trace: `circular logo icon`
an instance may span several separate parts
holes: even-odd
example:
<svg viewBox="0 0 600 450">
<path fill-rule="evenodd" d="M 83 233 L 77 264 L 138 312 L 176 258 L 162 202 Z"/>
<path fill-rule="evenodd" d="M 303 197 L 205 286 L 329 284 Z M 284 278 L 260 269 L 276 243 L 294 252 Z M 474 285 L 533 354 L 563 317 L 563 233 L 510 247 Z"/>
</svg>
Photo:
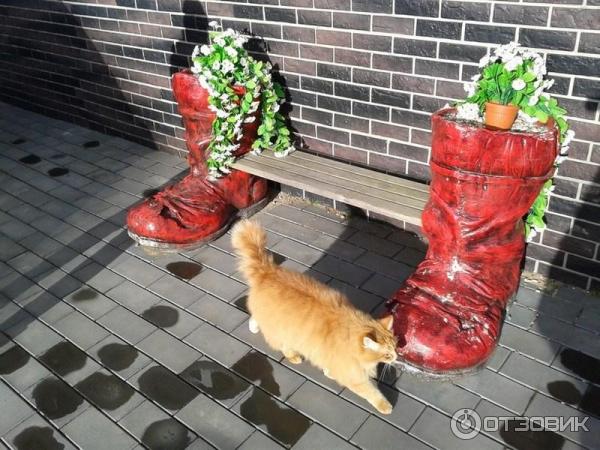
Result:
<svg viewBox="0 0 600 450">
<path fill-rule="evenodd" d="M 482 421 L 478 413 L 472 409 L 464 408 L 466 409 L 461 409 L 455 412 L 451 419 L 450 427 L 453 434 L 460 439 L 465 440 L 473 439 L 480 432 Z"/>
</svg>

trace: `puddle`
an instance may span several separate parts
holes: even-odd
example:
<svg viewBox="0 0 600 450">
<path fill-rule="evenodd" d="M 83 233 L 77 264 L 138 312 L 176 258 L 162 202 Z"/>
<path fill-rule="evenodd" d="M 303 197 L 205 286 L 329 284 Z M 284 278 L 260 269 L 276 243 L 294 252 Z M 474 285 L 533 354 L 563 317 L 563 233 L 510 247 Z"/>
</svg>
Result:
<svg viewBox="0 0 600 450">
<path fill-rule="evenodd" d="M 581 393 L 577 389 L 574 384 L 568 381 L 555 381 L 547 384 L 548 390 L 552 396 L 559 400 L 570 404 L 575 405 L 581 400 Z"/>
<path fill-rule="evenodd" d="M 63 159 L 67 156 L 64 154 L 55 154 L 51 156 L 50 157 L 50 158 L 55 160 L 58 159 Z"/>
<path fill-rule="evenodd" d="M 47 173 L 52 177 L 58 177 L 63 176 L 69 173 L 70 172 L 68 169 L 60 167 L 55 168 L 49 169 Z"/>
<path fill-rule="evenodd" d="M 516 428 L 522 426 L 522 420 L 515 420 L 507 421 L 504 428 L 499 431 L 500 435 L 505 442 L 518 450 L 558 450 L 562 448 L 566 439 L 554 432 L 545 430 L 535 431 L 515 431 Z M 536 430 L 540 427 L 535 427 Z"/>
<path fill-rule="evenodd" d="M 253 388 L 253 392 L 251 396 L 240 405 L 240 415 L 256 425 L 265 425 L 270 435 L 287 446 L 293 446 L 306 432 L 310 426 L 310 420 L 298 412 L 289 408 L 280 406 L 276 401 L 267 394 L 257 388 Z"/>
<path fill-rule="evenodd" d="M 259 381 L 259 385 L 268 392 L 276 396 L 280 395 L 280 389 L 279 385 L 275 380 L 273 376 L 273 368 L 267 357 L 264 355 L 255 351 L 251 351 L 239 360 L 231 367 L 233 371 L 252 381 Z"/>
<path fill-rule="evenodd" d="M 98 147 L 100 144 L 100 142 L 96 140 L 91 140 L 93 141 L 88 141 L 83 144 L 83 147 L 86 148 L 91 148 Z"/>
<path fill-rule="evenodd" d="M 85 289 L 81 289 L 75 293 L 72 297 L 73 300 L 78 301 L 82 301 L 91 300 L 98 297 L 98 293 L 93 290 L 88 288 L 83 288 Z"/>
<path fill-rule="evenodd" d="M 279 265 L 286 261 L 287 259 L 286 257 L 278 253 L 271 251 L 275 264 Z"/>
<path fill-rule="evenodd" d="M 137 350 L 132 346 L 127 344 L 112 343 L 106 345 L 99 349 L 98 356 L 102 364 L 112 370 L 116 371 L 120 371 L 130 367 L 137 358 L 139 354 Z"/>
<path fill-rule="evenodd" d="M 600 360 L 575 350 L 567 348 L 562 351 L 560 355 L 560 360 L 563 365 L 577 375 L 593 383 L 600 384 Z"/>
<path fill-rule="evenodd" d="M 149 425 L 144 432 L 141 438 L 142 443 L 151 449 L 156 450 L 184 450 L 192 440 L 193 436 L 182 424 L 171 418 L 155 422 Z"/>
<path fill-rule="evenodd" d="M 5 375 L 10 374 L 23 367 L 29 362 L 30 356 L 24 349 L 20 347 L 15 345 L 1 354 L 0 355 L 0 375 Z"/>
<path fill-rule="evenodd" d="M 92 374 L 74 386 L 81 392 L 93 403 L 99 407 L 106 410 L 114 410 L 123 405 L 132 397 L 135 391 L 132 387 L 114 375 L 109 375 L 98 372 Z"/>
<path fill-rule="evenodd" d="M 586 412 L 594 415 L 600 418 L 600 388 L 592 385 L 588 387 L 579 406 L 579 408 Z"/>
<path fill-rule="evenodd" d="M 159 192 L 159 190 L 157 189 L 147 189 L 142 192 L 142 196 L 145 198 L 149 198 L 153 196 Z"/>
<path fill-rule="evenodd" d="M 179 410 L 185 406 L 199 394 L 196 390 L 187 384 L 163 367 L 158 366 L 154 366 L 145 371 L 139 378 L 138 383 L 142 392 L 165 408 L 171 410 Z"/>
<path fill-rule="evenodd" d="M 81 369 L 85 365 L 87 358 L 86 354 L 70 342 L 63 341 L 55 345 L 46 351 L 39 359 L 59 375 L 63 376 Z"/>
<path fill-rule="evenodd" d="M 68 415 L 76 411 L 79 406 L 83 403 L 83 398 L 73 389 L 63 382 L 57 379 L 50 378 L 42 381 L 35 387 L 32 393 L 32 397 L 39 411 L 52 420 L 58 419 Z"/>
<path fill-rule="evenodd" d="M 244 382 L 240 378 L 233 375 L 217 363 L 210 361 L 196 361 L 182 372 L 180 376 L 191 384 L 213 397 L 220 400 L 231 399 L 237 396 L 248 388 L 248 384 Z"/>
<path fill-rule="evenodd" d="M 25 164 L 32 165 L 41 162 L 41 158 L 36 155 L 31 154 L 26 156 L 19 159 L 19 161 Z"/>
<path fill-rule="evenodd" d="M 17 138 L 11 142 L 12 144 L 17 145 L 27 142 L 27 140 L 23 138 Z"/>
<path fill-rule="evenodd" d="M 168 306 L 163 305 L 159 305 L 150 308 L 142 313 L 142 317 L 144 318 L 158 327 L 163 328 L 167 328 L 175 325 L 178 321 L 179 316 L 179 312 L 175 308 Z"/>
<path fill-rule="evenodd" d="M 240 297 L 233 302 L 236 306 L 246 312 L 248 312 L 247 302 L 248 298 L 247 295 L 244 295 Z"/>
<path fill-rule="evenodd" d="M 179 261 L 167 264 L 166 268 L 169 272 L 178 277 L 186 280 L 190 280 L 200 273 L 202 269 L 201 265 L 197 263 L 185 261 Z"/>
<path fill-rule="evenodd" d="M 13 444 L 17 450 L 31 450 L 35 449 L 52 450 L 62 450 L 66 447 L 54 438 L 54 429 L 47 427 L 42 427 L 32 426 L 21 431 L 13 440 Z"/>
</svg>

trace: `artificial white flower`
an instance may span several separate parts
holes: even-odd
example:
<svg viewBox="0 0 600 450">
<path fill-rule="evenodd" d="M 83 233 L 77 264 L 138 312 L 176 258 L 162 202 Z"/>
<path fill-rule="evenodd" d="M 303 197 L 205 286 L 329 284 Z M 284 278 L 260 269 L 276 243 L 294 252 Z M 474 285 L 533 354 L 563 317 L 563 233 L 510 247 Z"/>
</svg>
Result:
<svg viewBox="0 0 600 450">
<path fill-rule="evenodd" d="M 533 95 L 535 96 L 530 97 L 529 101 L 528 102 L 528 106 L 535 106 L 539 101 L 539 96 Z"/>
<path fill-rule="evenodd" d="M 192 58 L 194 58 L 198 56 L 200 52 L 199 47 L 197 46 L 195 46 L 192 53 Z"/>
<path fill-rule="evenodd" d="M 530 227 L 529 235 L 527 236 L 526 240 L 528 243 L 532 241 L 538 233 L 534 227 Z"/>
<path fill-rule="evenodd" d="M 200 48 L 200 52 L 204 55 L 208 55 L 211 53 L 212 49 L 213 48 L 207 45 L 202 45 Z"/>
<path fill-rule="evenodd" d="M 218 28 L 220 27 L 219 23 L 215 20 L 212 21 L 208 23 L 209 27 L 213 28 L 214 29 Z"/>
<path fill-rule="evenodd" d="M 479 81 L 480 77 L 481 79 L 481 74 L 477 74 L 472 77 L 471 76 L 471 81 L 475 82 Z"/>
<path fill-rule="evenodd" d="M 247 38 L 246 38 L 242 36 L 239 36 L 235 38 L 234 43 L 237 47 L 241 47 L 247 42 Z"/>
<path fill-rule="evenodd" d="M 248 62 L 246 58 L 241 58 L 239 62 L 241 66 L 246 67 L 248 66 Z"/>
<path fill-rule="evenodd" d="M 467 92 L 467 96 L 470 97 L 475 94 L 476 89 L 476 85 L 473 83 L 465 82 L 463 86 L 464 90 Z"/>
<path fill-rule="evenodd" d="M 227 47 L 225 50 L 227 54 L 230 58 L 235 58 L 237 55 L 237 50 L 234 49 L 236 48 L 231 47 Z"/>
<path fill-rule="evenodd" d="M 571 142 L 575 135 L 575 132 L 572 130 L 568 130 L 566 133 L 565 137 L 562 144 L 564 146 L 569 145 L 570 141 Z"/>
<path fill-rule="evenodd" d="M 456 119 L 463 120 L 480 122 L 482 119 L 480 115 L 479 109 L 479 105 L 475 103 L 464 103 L 457 106 Z"/>
<path fill-rule="evenodd" d="M 222 110 L 218 110 L 216 113 L 219 118 L 227 118 L 229 115 L 230 114 L 226 111 Z"/>
<path fill-rule="evenodd" d="M 224 73 L 228 73 L 234 70 L 235 66 L 234 65 L 231 61 L 227 60 L 226 60 L 222 62 L 221 69 Z"/>
<path fill-rule="evenodd" d="M 555 164 L 559 165 L 560 164 L 566 159 L 566 156 L 559 155 L 559 157 L 558 155 L 555 161 Z"/>
<path fill-rule="evenodd" d="M 514 56 L 506 62 L 505 62 L 504 66 L 507 71 L 513 71 L 523 63 L 523 59 L 519 56 Z"/>
<path fill-rule="evenodd" d="M 214 42 L 215 44 L 220 46 L 223 47 L 227 44 L 226 43 L 224 39 L 220 36 L 216 38 L 215 37 Z"/>
<path fill-rule="evenodd" d="M 212 70 L 215 71 L 219 71 L 221 69 L 221 65 L 219 61 L 215 61 L 212 66 Z"/>
<path fill-rule="evenodd" d="M 526 86 L 526 82 L 522 79 L 520 78 L 514 79 L 511 85 L 514 90 L 519 91 L 523 90 Z"/>
<path fill-rule="evenodd" d="M 492 60 L 490 56 L 486 55 L 487 56 L 482 57 L 479 62 L 479 67 L 482 68 L 488 65 Z"/>
<path fill-rule="evenodd" d="M 251 116 L 247 117 L 244 121 L 246 123 L 252 123 L 256 120 L 255 116 Z"/>
</svg>

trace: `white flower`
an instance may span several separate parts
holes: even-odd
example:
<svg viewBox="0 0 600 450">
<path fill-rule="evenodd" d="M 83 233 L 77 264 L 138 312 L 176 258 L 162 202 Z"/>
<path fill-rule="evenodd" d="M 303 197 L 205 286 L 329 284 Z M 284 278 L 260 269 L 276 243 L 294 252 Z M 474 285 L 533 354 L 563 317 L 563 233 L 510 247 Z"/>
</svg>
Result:
<svg viewBox="0 0 600 450">
<path fill-rule="evenodd" d="M 482 120 L 479 112 L 479 108 L 478 104 L 474 103 L 464 103 L 457 106 L 457 110 L 456 117 L 458 119 L 470 121 L 480 121 Z"/>
<path fill-rule="evenodd" d="M 246 58 L 241 58 L 239 62 L 240 62 L 240 63 L 243 67 L 247 67 L 248 66 L 248 62 Z"/>
<path fill-rule="evenodd" d="M 463 86 L 464 90 L 467 92 L 467 96 L 470 97 L 475 94 L 476 89 L 476 85 L 473 83 L 466 82 Z"/>
<path fill-rule="evenodd" d="M 535 228 L 534 227 L 530 227 L 530 231 L 529 234 L 526 239 L 527 242 L 531 242 L 536 235 L 538 234 Z"/>
<path fill-rule="evenodd" d="M 575 132 L 572 130 L 568 130 L 566 133 L 565 137 L 562 144 L 563 146 L 567 146 L 571 142 L 575 135 Z"/>
<path fill-rule="evenodd" d="M 535 95 L 531 97 L 530 98 L 528 102 L 528 106 L 535 106 L 539 101 L 539 96 L 535 96 Z"/>
<path fill-rule="evenodd" d="M 237 51 L 232 47 L 227 47 L 225 50 L 229 57 L 234 58 L 237 56 Z"/>
<path fill-rule="evenodd" d="M 212 66 L 212 70 L 215 71 L 219 71 L 221 69 L 221 65 L 220 62 L 216 61 L 215 61 Z"/>
<path fill-rule="evenodd" d="M 559 157 L 558 155 L 555 161 L 555 164 L 559 165 L 560 164 L 566 159 L 566 156 L 559 155 Z"/>
<path fill-rule="evenodd" d="M 198 56 L 200 52 L 200 51 L 198 46 L 195 46 L 193 51 L 192 54 L 192 58 L 194 58 Z"/>
<path fill-rule="evenodd" d="M 208 26 L 214 29 L 220 28 L 220 27 L 219 23 L 215 20 L 209 22 Z"/>
<path fill-rule="evenodd" d="M 567 145 L 562 145 L 560 148 L 560 154 L 563 155 L 567 155 L 570 147 Z"/>
<path fill-rule="evenodd" d="M 235 38 L 234 43 L 237 47 L 241 47 L 247 42 L 247 38 L 246 38 L 242 36 L 239 36 Z"/>
<path fill-rule="evenodd" d="M 251 116 L 247 117 L 244 121 L 246 123 L 252 123 L 256 120 L 255 116 Z"/>
<path fill-rule="evenodd" d="M 479 62 L 479 67 L 482 68 L 488 65 L 492 60 L 490 56 L 486 55 L 487 56 L 482 57 Z"/>
<path fill-rule="evenodd" d="M 475 82 L 479 81 L 480 77 L 481 79 L 481 74 L 477 74 L 472 77 L 471 76 L 471 81 Z"/>
<path fill-rule="evenodd" d="M 514 56 L 505 63 L 504 66 L 507 71 L 512 71 L 514 70 L 523 63 L 523 59 L 519 56 Z"/>
<path fill-rule="evenodd" d="M 514 80 L 511 85 L 514 90 L 519 91 L 523 90 L 526 86 L 526 82 L 522 79 L 520 78 L 518 78 Z"/>
<path fill-rule="evenodd" d="M 220 118 L 227 118 L 229 114 L 227 111 L 222 110 L 218 110 L 217 112 L 217 116 Z"/>
<path fill-rule="evenodd" d="M 222 62 L 221 68 L 224 73 L 228 73 L 234 70 L 235 66 L 234 65 L 231 61 L 226 60 Z"/>
<path fill-rule="evenodd" d="M 200 49 L 200 52 L 204 55 L 209 55 L 212 51 L 212 47 L 207 45 L 202 45 Z"/>
<path fill-rule="evenodd" d="M 225 40 L 220 36 L 216 38 L 215 37 L 214 42 L 215 44 L 220 46 L 223 47 L 226 45 Z"/>
</svg>

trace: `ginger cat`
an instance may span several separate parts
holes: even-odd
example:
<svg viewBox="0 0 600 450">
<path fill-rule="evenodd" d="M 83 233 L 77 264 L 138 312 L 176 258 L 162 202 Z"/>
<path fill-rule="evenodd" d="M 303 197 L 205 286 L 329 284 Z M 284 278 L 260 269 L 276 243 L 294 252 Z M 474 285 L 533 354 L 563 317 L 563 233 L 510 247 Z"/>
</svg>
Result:
<svg viewBox="0 0 600 450">
<path fill-rule="evenodd" d="M 237 253 L 241 256 L 240 269 L 249 283 L 248 308 L 251 315 L 249 326 L 253 333 L 261 331 L 266 341 L 273 349 L 280 350 L 291 363 L 299 364 L 303 357 L 324 371 L 325 375 L 364 398 L 383 414 L 391 414 L 392 406 L 370 380 L 375 376 L 378 363 L 393 363 L 396 359 L 396 342 L 392 331 L 392 316 L 377 320 L 352 306 L 344 295 L 305 275 L 276 266 L 271 255 L 265 250 L 266 234 L 256 222 L 245 220 L 236 225 L 232 234 L 232 243 Z"/>
</svg>

